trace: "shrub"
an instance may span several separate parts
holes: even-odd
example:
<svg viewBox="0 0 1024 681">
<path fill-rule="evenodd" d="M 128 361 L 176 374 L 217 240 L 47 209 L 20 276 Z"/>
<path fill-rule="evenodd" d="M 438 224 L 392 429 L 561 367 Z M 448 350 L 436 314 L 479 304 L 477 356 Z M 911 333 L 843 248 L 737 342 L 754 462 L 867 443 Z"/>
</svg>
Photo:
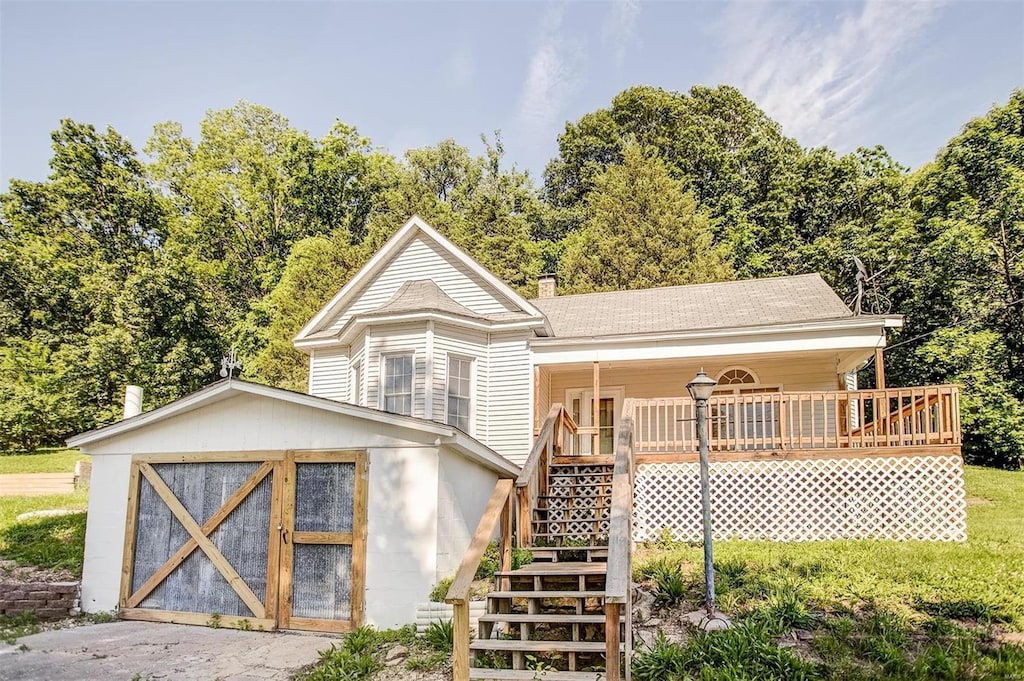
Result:
<svg viewBox="0 0 1024 681">
<path fill-rule="evenodd" d="M 447 593 L 454 579 L 454 575 L 441 580 L 431 591 L 429 595 L 429 600 L 432 602 L 443 603 Z"/>
</svg>

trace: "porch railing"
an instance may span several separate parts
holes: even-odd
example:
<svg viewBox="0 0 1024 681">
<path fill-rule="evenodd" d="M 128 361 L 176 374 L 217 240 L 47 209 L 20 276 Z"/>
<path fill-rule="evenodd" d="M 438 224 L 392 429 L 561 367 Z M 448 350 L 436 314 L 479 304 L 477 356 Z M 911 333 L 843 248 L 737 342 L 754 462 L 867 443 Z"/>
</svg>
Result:
<svg viewBox="0 0 1024 681">
<path fill-rule="evenodd" d="M 709 444 L 712 451 L 731 451 L 850 448 L 855 447 L 910 447 L 926 445 L 957 445 L 961 443 L 958 388 L 952 384 L 922 387 L 894 388 L 881 390 L 757 393 L 714 396 L 709 402 Z M 688 452 L 697 450 L 694 403 L 689 397 L 633 399 L 634 439 L 636 453 Z"/>
</svg>

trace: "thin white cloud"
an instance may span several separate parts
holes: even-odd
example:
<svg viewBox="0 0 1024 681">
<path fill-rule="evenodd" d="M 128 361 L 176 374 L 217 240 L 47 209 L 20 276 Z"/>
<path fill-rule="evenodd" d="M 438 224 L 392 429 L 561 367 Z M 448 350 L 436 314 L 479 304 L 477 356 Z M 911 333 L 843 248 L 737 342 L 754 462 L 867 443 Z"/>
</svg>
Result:
<svg viewBox="0 0 1024 681">
<path fill-rule="evenodd" d="M 475 58 L 469 45 L 463 44 L 456 47 L 449 56 L 445 68 L 445 76 L 448 83 L 456 87 L 463 87 L 473 83 L 477 71 Z"/>
<path fill-rule="evenodd" d="M 641 9 L 639 0 L 612 0 L 602 30 L 602 42 L 605 47 L 611 50 L 616 67 L 621 67 L 628 49 L 636 40 L 636 23 Z"/>
<path fill-rule="evenodd" d="M 550 135 L 554 127 L 561 124 L 566 106 L 580 85 L 584 62 L 582 45 L 569 39 L 563 34 L 562 25 L 565 12 L 565 5 L 557 5 L 549 8 L 542 17 L 540 35 L 529 62 L 519 101 L 518 112 L 519 122 L 528 138 L 538 139 Z"/>
<path fill-rule="evenodd" d="M 786 133 L 811 146 L 831 143 L 845 131 L 858 125 L 871 103 L 871 96 L 888 68 L 894 67 L 896 58 L 935 16 L 940 5 L 936 2 L 906 2 L 898 0 L 867 0 L 854 8 L 834 15 L 827 25 L 813 24 L 810 19 L 816 9 L 839 7 L 831 5 L 786 5 L 736 1 L 724 11 L 718 30 L 723 33 L 724 63 L 720 74 L 722 82 L 734 85 L 782 124 Z"/>
</svg>

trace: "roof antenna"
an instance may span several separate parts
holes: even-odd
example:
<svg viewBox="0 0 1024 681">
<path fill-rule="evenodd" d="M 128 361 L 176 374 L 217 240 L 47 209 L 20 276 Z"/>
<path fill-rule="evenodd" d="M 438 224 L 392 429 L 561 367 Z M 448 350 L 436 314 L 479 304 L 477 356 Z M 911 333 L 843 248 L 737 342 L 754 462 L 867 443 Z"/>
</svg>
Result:
<svg viewBox="0 0 1024 681">
<path fill-rule="evenodd" d="M 240 371 L 242 367 L 242 363 L 237 359 L 234 346 L 232 346 L 228 356 L 222 358 L 221 363 L 221 368 L 219 373 L 221 377 L 230 379 L 233 378 L 233 373 L 236 369 Z"/>
</svg>

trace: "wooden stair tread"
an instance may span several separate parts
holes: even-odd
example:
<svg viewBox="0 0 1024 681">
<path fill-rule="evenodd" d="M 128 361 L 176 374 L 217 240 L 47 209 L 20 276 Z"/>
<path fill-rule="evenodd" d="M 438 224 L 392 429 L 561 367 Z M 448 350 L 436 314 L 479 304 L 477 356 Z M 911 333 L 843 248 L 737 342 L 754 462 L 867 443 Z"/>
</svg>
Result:
<svg viewBox="0 0 1024 681">
<path fill-rule="evenodd" d="M 607 564 L 601 563 L 593 563 L 574 561 L 568 561 L 556 564 L 542 563 L 530 563 L 512 571 L 497 571 L 495 576 L 572 576 L 580 574 L 605 574 L 607 570 Z"/>
<path fill-rule="evenodd" d="M 538 614 L 518 613 L 481 614 L 478 621 L 487 622 L 527 623 L 550 624 L 604 624 L 606 615 L 600 614 L 583 615 L 571 614 L 543 613 Z"/>
<path fill-rule="evenodd" d="M 571 547 L 565 546 L 545 546 L 539 547 L 537 546 L 529 547 L 529 550 L 535 553 L 549 551 L 607 551 L 608 547 L 607 545 L 589 545 L 585 546 L 575 546 Z M 563 535 L 554 535 L 558 537 Z"/>
<path fill-rule="evenodd" d="M 533 670 L 521 670 L 470 668 L 469 678 L 473 680 L 490 681 L 513 681 L 520 680 L 533 681 L 537 679 L 543 679 L 543 681 L 594 681 L 605 678 L 605 673 L 596 671 L 586 672 L 549 671 L 541 673 Z"/>
<path fill-rule="evenodd" d="M 510 639 L 477 639 L 470 642 L 470 650 L 485 650 L 515 652 L 569 652 L 602 653 L 606 650 L 606 642 L 562 641 L 535 640 L 526 641 Z"/>
<path fill-rule="evenodd" d="M 556 598 L 568 599 L 579 598 L 604 598 L 605 593 L 603 590 L 587 591 L 531 591 L 494 591 L 487 594 L 488 598 L 498 599 L 519 598 L 549 599 Z"/>
</svg>

